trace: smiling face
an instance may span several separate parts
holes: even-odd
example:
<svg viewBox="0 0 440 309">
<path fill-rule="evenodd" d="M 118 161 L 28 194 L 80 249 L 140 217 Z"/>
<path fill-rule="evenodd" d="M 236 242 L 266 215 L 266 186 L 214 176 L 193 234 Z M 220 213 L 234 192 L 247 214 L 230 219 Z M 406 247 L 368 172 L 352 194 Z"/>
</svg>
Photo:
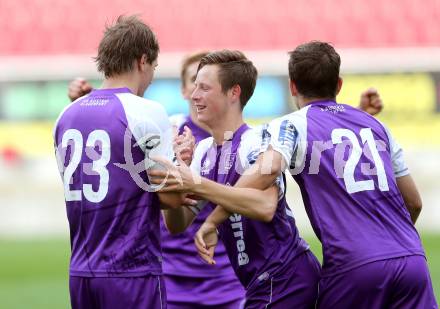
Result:
<svg viewBox="0 0 440 309">
<path fill-rule="evenodd" d="M 219 67 L 216 65 L 204 65 L 199 71 L 196 78 L 194 91 L 191 98 L 197 110 L 197 116 L 199 121 L 207 125 L 211 128 L 215 128 L 216 124 L 222 121 L 229 110 L 230 100 L 228 95 L 229 91 L 225 93 L 222 91 L 222 87 L 218 78 L 218 73 Z"/>
</svg>

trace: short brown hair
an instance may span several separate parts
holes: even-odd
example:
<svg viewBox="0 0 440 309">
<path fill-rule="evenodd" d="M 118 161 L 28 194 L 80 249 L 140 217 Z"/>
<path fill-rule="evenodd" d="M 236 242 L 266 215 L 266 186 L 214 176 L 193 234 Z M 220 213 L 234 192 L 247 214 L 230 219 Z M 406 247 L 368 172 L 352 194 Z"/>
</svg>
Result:
<svg viewBox="0 0 440 309">
<path fill-rule="evenodd" d="M 205 56 L 209 54 L 209 52 L 207 51 L 201 51 L 199 52 L 193 53 L 186 56 L 183 61 L 182 64 L 180 77 L 181 77 L 182 86 L 184 87 L 186 86 L 185 82 L 185 76 L 187 72 L 188 67 L 194 63 L 200 62 L 201 59 Z"/>
<path fill-rule="evenodd" d="M 341 62 L 339 55 L 332 46 L 328 43 L 317 41 L 311 41 L 311 42 L 300 45 L 293 51 L 290 52 L 289 67 L 289 77 L 291 81 L 295 83 L 299 93 L 306 98 L 335 98 L 337 93 L 340 66 Z"/>
<path fill-rule="evenodd" d="M 105 77 L 109 77 L 131 71 L 133 68 L 133 61 L 140 59 L 145 53 L 148 63 L 152 64 L 157 58 L 159 51 L 159 46 L 157 38 L 151 29 L 136 16 L 119 16 L 116 22 L 110 27 L 106 26 L 103 37 L 99 45 L 98 54 L 95 58 L 99 72 L 103 72 Z"/>
<path fill-rule="evenodd" d="M 205 65 L 218 65 L 219 69 L 218 73 L 219 81 L 222 87 L 222 91 L 226 92 L 234 86 L 239 85 L 241 89 L 240 100 L 242 110 L 252 95 L 254 91 L 258 74 L 257 70 L 251 61 L 247 59 L 245 55 L 241 52 L 236 50 L 222 50 L 210 53 L 201 59 L 199 64 L 198 71 Z"/>
</svg>

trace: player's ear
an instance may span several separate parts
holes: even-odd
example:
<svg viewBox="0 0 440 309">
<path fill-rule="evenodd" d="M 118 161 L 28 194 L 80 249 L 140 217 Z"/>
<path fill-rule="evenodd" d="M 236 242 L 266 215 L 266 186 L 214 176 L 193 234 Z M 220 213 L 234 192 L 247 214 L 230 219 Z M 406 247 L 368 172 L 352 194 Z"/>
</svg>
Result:
<svg viewBox="0 0 440 309">
<path fill-rule="evenodd" d="M 339 94 L 340 91 L 342 87 L 343 83 L 343 80 L 340 76 L 338 79 L 338 83 L 337 88 L 336 95 Z"/>
<path fill-rule="evenodd" d="M 292 96 L 294 97 L 298 96 L 298 91 L 296 85 L 293 81 L 289 79 L 289 88 Z"/>
<path fill-rule="evenodd" d="M 149 63 L 148 64 L 148 59 L 146 54 L 144 54 L 135 62 L 137 62 L 138 70 L 142 72 L 145 71 L 146 67 Z"/>
<path fill-rule="evenodd" d="M 233 100 L 234 101 L 239 101 L 240 99 L 241 91 L 241 87 L 237 84 L 235 85 L 230 89 L 231 96 Z"/>
</svg>

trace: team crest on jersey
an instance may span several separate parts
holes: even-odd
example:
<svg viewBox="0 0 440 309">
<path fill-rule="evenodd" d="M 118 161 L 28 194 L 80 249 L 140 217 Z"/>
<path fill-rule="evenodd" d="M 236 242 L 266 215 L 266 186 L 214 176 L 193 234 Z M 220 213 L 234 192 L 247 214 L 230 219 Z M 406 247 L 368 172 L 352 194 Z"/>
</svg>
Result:
<svg viewBox="0 0 440 309">
<path fill-rule="evenodd" d="M 231 169 L 234 163 L 236 156 L 236 154 L 234 153 L 228 153 L 224 155 L 224 166 L 223 164 L 226 173 Z"/>
<path fill-rule="evenodd" d="M 289 120 L 285 120 L 281 123 L 279 132 L 278 141 L 283 145 L 293 148 L 293 147 L 296 143 L 298 133 L 295 126 L 293 122 Z"/>
</svg>

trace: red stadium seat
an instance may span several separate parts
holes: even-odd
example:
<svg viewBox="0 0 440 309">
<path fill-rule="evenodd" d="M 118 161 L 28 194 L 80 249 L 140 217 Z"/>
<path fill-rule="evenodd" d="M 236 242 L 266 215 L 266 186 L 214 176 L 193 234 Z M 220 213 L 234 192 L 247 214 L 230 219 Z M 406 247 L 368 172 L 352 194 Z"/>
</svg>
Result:
<svg viewBox="0 0 440 309">
<path fill-rule="evenodd" d="M 90 53 L 94 51 L 102 34 L 104 24 L 112 21 L 120 14 L 141 14 L 142 18 L 158 33 L 162 51 L 180 51 L 190 49 L 230 47 L 250 50 L 287 49 L 296 44 L 314 39 L 319 39 L 329 41 L 341 47 L 396 47 L 419 46 L 440 46 L 440 28 L 437 23 L 440 18 L 440 2 L 436 0 L 425 0 L 422 5 L 417 0 L 363 1 L 342 0 L 337 2 L 326 0 L 304 0 L 290 1 L 286 0 L 257 2 L 249 0 L 237 1 L 213 1 L 189 0 L 184 2 L 176 0 L 153 1 L 121 0 L 105 2 L 80 0 L 74 1 L 40 1 L 22 0 L 0 2 L 0 25 L 3 29 L 0 44 L 0 55 L 53 54 L 75 54 Z"/>
</svg>

